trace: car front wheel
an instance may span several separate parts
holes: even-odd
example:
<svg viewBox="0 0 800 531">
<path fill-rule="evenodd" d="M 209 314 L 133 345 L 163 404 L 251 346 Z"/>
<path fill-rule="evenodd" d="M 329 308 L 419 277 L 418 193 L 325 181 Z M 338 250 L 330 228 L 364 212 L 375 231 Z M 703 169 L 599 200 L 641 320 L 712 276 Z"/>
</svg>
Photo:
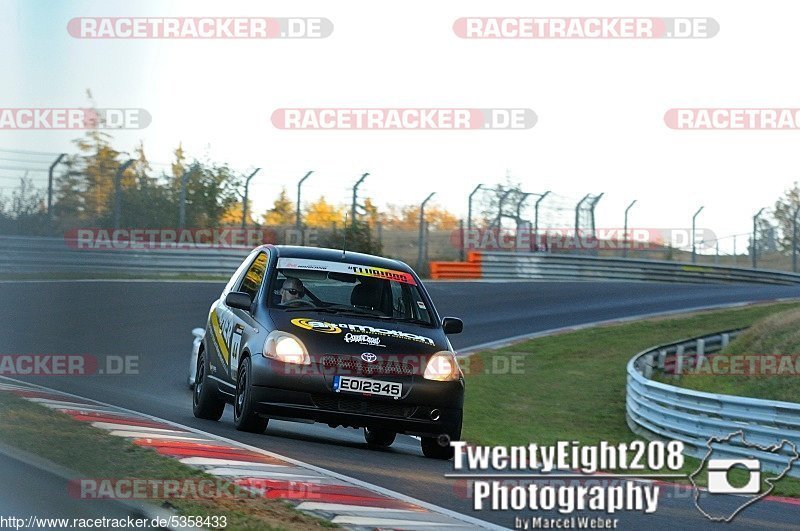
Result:
<svg viewBox="0 0 800 531">
<path fill-rule="evenodd" d="M 396 433 L 394 432 L 378 428 L 365 428 L 364 433 L 365 440 L 370 447 L 381 448 L 386 448 L 392 445 L 396 437 Z"/>
<path fill-rule="evenodd" d="M 254 411 L 252 402 L 251 361 L 249 357 L 243 359 L 238 373 L 236 393 L 234 404 L 234 423 L 237 430 L 258 433 L 263 433 L 267 427 L 268 419 L 260 416 Z"/>
</svg>

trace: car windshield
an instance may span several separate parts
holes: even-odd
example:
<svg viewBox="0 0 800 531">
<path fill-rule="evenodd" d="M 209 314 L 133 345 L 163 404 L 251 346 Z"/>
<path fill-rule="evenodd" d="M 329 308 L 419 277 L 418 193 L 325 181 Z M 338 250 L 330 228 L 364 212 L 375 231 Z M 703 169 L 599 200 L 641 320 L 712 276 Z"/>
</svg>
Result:
<svg viewBox="0 0 800 531">
<path fill-rule="evenodd" d="M 289 311 L 314 310 L 327 313 L 364 315 L 380 319 L 414 322 L 425 325 L 433 325 L 432 316 L 413 277 L 405 272 L 352 264 L 319 260 L 280 258 L 270 288 L 269 306 Z"/>
</svg>

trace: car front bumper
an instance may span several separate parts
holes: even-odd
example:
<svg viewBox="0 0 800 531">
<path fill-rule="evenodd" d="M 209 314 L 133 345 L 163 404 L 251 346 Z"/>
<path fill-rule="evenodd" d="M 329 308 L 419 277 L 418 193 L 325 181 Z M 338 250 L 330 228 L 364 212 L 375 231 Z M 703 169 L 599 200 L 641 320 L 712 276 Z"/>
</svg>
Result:
<svg viewBox="0 0 800 531">
<path fill-rule="evenodd" d="M 403 384 L 403 397 L 396 399 L 389 397 L 346 392 L 334 392 L 332 388 L 333 372 L 299 369 L 262 356 L 254 356 L 252 397 L 255 411 L 269 417 L 310 420 L 336 426 L 380 428 L 399 433 L 430 437 L 446 435 L 452 439 L 459 439 L 461 430 L 464 390 L 463 379 L 447 382 L 426 380 L 420 376 L 376 375 L 352 375 Z"/>
</svg>

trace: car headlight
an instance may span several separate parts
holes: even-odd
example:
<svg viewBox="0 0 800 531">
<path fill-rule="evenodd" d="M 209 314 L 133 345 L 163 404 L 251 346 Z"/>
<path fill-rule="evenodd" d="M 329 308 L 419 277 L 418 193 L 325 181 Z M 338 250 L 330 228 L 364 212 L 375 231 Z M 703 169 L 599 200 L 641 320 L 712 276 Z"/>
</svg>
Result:
<svg viewBox="0 0 800 531">
<path fill-rule="evenodd" d="M 305 365 L 310 365 L 311 361 L 308 353 L 304 345 L 298 338 L 291 334 L 279 331 L 273 331 L 268 336 L 265 342 L 264 351 L 264 356 L 286 363 Z"/>
<path fill-rule="evenodd" d="M 461 376 L 461 372 L 457 361 L 453 352 L 445 351 L 441 351 L 433 355 L 428 362 L 424 374 L 425 379 L 440 381 L 449 381 L 458 380 Z"/>
</svg>

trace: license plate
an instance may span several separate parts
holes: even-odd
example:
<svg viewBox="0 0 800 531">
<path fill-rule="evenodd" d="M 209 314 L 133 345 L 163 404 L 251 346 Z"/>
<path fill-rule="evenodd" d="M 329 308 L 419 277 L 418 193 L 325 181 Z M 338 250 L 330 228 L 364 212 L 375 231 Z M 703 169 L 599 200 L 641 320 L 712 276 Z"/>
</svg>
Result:
<svg viewBox="0 0 800 531">
<path fill-rule="evenodd" d="M 393 382 L 387 382 L 365 378 L 344 376 L 334 376 L 333 385 L 334 392 L 350 392 L 354 393 L 369 394 L 399 398 L 402 394 L 402 384 Z"/>
</svg>

